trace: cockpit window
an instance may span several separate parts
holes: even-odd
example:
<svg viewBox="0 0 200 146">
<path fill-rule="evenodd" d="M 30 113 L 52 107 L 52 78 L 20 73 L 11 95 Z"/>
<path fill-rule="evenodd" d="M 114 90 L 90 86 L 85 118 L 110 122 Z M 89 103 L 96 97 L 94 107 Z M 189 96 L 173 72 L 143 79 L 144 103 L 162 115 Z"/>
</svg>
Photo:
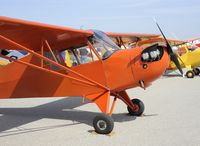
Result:
<svg viewBox="0 0 200 146">
<path fill-rule="evenodd" d="M 118 50 L 120 50 L 119 46 L 116 45 L 104 32 L 97 30 L 93 30 L 94 34 L 93 37 L 90 38 L 90 41 L 95 49 L 96 49 L 98 53 L 102 58 L 102 59 L 106 59 L 112 55 L 112 54 Z"/>
<path fill-rule="evenodd" d="M 97 30 L 93 30 L 94 34 L 94 35 L 88 38 L 88 41 L 94 46 L 92 47 L 86 43 L 79 46 L 68 48 L 62 49 L 63 51 L 61 52 L 63 60 L 68 67 L 78 66 L 77 65 L 90 63 L 91 62 L 97 61 L 100 59 L 99 56 L 103 59 L 105 59 L 112 55 L 112 54 L 118 50 L 122 49 L 118 47 L 106 34 L 102 32 Z"/>
<path fill-rule="evenodd" d="M 86 45 L 84 45 L 84 46 L 72 48 L 66 49 L 62 51 L 62 56 L 67 66 L 70 67 L 76 66 L 81 64 L 85 64 L 99 60 L 98 59 L 98 58 L 91 48 L 90 48 Z"/>
</svg>

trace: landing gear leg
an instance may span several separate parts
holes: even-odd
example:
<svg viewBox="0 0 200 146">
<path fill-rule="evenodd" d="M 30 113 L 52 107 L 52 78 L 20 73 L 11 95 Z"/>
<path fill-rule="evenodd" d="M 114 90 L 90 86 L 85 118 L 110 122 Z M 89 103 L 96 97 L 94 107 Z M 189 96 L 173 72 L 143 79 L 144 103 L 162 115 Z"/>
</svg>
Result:
<svg viewBox="0 0 200 146">
<path fill-rule="evenodd" d="M 120 99 L 126 103 L 127 104 L 127 108 L 130 115 L 137 116 L 141 116 L 143 113 L 145 108 L 144 104 L 141 100 L 137 99 L 132 99 L 131 101 L 127 93 L 125 92 L 127 91 L 123 91 L 119 93 L 119 95 Z"/>
</svg>

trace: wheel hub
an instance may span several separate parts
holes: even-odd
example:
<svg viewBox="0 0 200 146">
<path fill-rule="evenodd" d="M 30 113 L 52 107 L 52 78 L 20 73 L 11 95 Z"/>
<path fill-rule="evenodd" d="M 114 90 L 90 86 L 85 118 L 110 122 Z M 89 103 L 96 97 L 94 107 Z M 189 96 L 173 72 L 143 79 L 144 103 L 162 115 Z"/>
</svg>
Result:
<svg viewBox="0 0 200 146">
<path fill-rule="evenodd" d="M 191 77 L 192 77 L 192 73 L 189 73 L 188 76 Z"/>
<path fill-rule="evenodd" d="M 105 121 L 101 120 L 100 119 L 97 123 L 98 128 L 101 130 L 105 130 L 107 127 L 107 125 Z"/>
</svg>

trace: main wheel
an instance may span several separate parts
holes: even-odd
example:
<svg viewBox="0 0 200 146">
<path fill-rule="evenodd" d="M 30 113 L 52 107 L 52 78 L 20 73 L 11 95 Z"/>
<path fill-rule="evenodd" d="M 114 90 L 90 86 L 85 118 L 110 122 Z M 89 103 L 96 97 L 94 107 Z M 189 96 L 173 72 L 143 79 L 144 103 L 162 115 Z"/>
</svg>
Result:
<svg viewBox="0 0 200 146">
<path fill-rule="evenodd" d="M 132 103 L 136 106 L 136 110 L 133 111 L 129 106 L 127 108 L 130 115 L 137 116 L 141 116 L 144 111 L 145 107 L 143 102 L 141 100 L 137 99 L 132 99 Z"/>
<path fill-rule="evenodd" d="M 194 68 L 193 71 L 195 75 L 199 75 L 200 73 L 200 69 L 198 68 Z"/>
<path fill-rule="evenodd" d="M 194 78 L 194 74 L 195 75 L 193 71 L 190 70 L 186 72 L 187 79 L 188 78 Z"/>
<path fill-rule="evenodd" d="M 96 132 L 100 134 L 107 134 L 111 133 L 114 127 L 114 122 L 113 120 L 110 116 L 103 114 L 96 116 L 93 121 L 93 126 Z"/>
</svg>

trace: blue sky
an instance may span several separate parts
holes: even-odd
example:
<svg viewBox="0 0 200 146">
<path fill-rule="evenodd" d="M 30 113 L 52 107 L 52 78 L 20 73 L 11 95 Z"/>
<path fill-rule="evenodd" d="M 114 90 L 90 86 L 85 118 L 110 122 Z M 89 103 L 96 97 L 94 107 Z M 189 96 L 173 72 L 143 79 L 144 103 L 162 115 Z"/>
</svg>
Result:
<svg viewBox="0 0 200 146">
<path fill-rule="evenodd" d="M 105 31 L 120 32 L 143 33 L 159 33 L 159 32 L 152 18 L 155 17 L 161 26 L 167 37 L 170 38 L 184 39 L 196 37 L 200 37 L 200 18 L 199 20 L 200 12 L 200 1 L 198 0 L 182 1 L 184 0 L 101 0 L 97 1 L 93 0 L 34 0 L 30 1 L 26 0 L 1 0 L 0 9 L 0 15 L 5 16 L 23 19 L 64 26 L 71 27 L 79 29 L 99 29 Z"/>
</svg>

